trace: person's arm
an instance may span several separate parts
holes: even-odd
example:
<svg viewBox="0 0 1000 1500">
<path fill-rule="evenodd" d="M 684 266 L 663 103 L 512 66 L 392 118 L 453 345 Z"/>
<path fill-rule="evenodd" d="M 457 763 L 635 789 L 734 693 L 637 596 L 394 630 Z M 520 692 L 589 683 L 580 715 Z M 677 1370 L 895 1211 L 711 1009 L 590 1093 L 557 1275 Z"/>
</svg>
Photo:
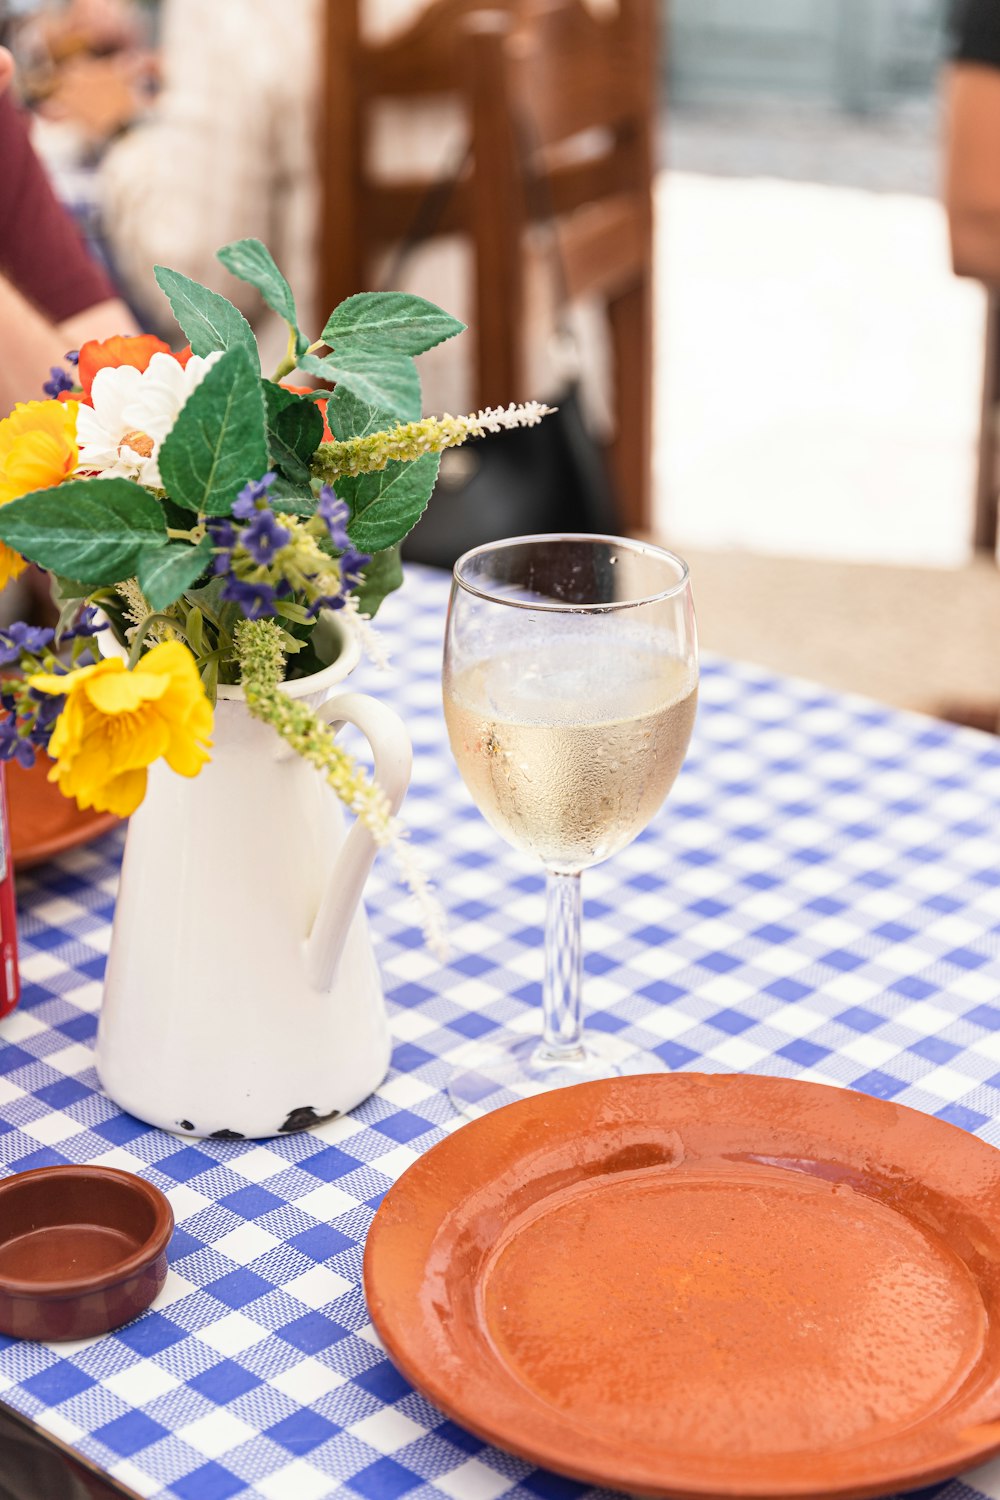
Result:
<svg viewBox="0 0 1000 1500">
<path fill-rule="evenodd" d="M 951 63 L 944 78 L 944 198 L 948 219 L 955 272 L 1000 285 L 1000 3 L 996 0 L 954 0 L 951 16 Z"/>
<path fill-rule="evenodd" d="M 58 329 L 32 306 L 5 277 L 0 276 L 0 338 L 4 354 L 0 362 L 0 417 L 6 415 L 16 402 L 42 398 L 42 383 L 48 378 L 49 367 L 61 363 L 70 346 L 61 339 Z"/>
<path fill-rule="evenodd" d="M 16 402 L 39 397 L 51 366 L 61 364 L 66 353 L 88 339 L 138 332 L 132 315 L 100 273 L 95 273 L 44 178 L 22 126 L 6 100 L 0 97 L 0 156 L 5 165 L 0 192 L 4 212 L 0 217 L 0 263 L 22 266 L 31 258 L 31 235 L 46 234 L 73 262 L 82 257 L 83 264 L 70 270 L 69 280 L 49 296 L 56 309 L 55 318 L 34 304 L 8 275 L 0 274 L 0 417 L 6 414 Z M 8 50 L 0 47 L 0 96 L 5 92 L 13 78 L 14 62 Z M 33 270 L 27 280 L 38 282 Z"/>
<path fill-rule="evenodd" d="M 945 204 L 947 213 L 954 270 L 957 274 L 1000 285 L 1000 66 L 960 61 L 951 64 L 946 80 Z"/>
<path fill-rule="evenodd" d="M 3 352 L 0 362 L 0 419 L 18 402 L 40 399 L 51 367 L 62 365 L 67 352 L 78 347 L 88 339 L 103 339 L 118 334 L 130 335 L 140 331 L 126 305 L 117 298 L 107 299 L 58 324 L 49 320 L 20 293 L 7 278 L 0 275 L 0 346 Z"/>
<path fill-rule="evenodd" d="M 6 92 L 0 99 L 0 272 L 25 298 L 53 323 L 59 323 L 117 295 L 107 276 L 89 256 L 79 232 L 67 210 L 57 201 L 42 165 L 31 146 L 27 123 Z"/>
</svg>

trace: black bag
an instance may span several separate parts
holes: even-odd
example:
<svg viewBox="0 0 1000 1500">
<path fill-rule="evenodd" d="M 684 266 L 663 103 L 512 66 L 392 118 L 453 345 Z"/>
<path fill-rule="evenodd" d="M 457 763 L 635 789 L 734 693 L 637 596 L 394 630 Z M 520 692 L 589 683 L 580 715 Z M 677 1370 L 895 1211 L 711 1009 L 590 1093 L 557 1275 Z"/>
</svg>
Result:
<svg viewBox="0 0 1000 1500">
<path fill-rule="evenodd" d="M 450 569 L 458 557 L 470 548 L 507 537 L 550 532 L 614 533 L 617 529 L 613 496 L 603 453 L 585 427 L 578 389 L 573 384 L 558 401 L 555 411 L 534 427 L 503 430 L 444 453 L 439 481 L 426 512 L 402 545 L 404 559 Z"/>
</svg>

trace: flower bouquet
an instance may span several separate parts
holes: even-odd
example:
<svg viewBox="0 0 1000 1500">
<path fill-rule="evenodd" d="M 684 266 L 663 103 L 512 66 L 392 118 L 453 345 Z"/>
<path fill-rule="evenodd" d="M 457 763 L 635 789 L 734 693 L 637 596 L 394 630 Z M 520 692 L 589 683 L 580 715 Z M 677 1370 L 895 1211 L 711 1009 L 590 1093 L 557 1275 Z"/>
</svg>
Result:
<svg viewBox="0 0 1000 1500">
<path fill-rule="evenodd" d="M 252 285 L 289 326 L 288 354 L 272 378 L 264 377 L 252 329 L 229 300 L 170 269 L 157 268 L 156 277 L 189 344 L 179 354 L 151 335 L 90 343 L 68 358 L 76 373 L 56 368 L 46 388 L 50 400 L 21 403 L 0 425 L 0 586 L 32 562 L 49 572 L 61 614 L 54 632 L 16 624 L 0 634 L 0 664 L 21 672 L 4 683 L 0 757 L 29 764 L 39 748 L 53 757 L 52 779 L 81 806 L 128 816 L 144 797 L 148 766 L 162 757 L 180 775 L 194 777 L 210 754 L 213 704 L 219 685 L 241 683 L 249 710 L 323 770 L 333 788 L 383 843 L 395 834 L 382 797 L 309 706 L 289 700 L 279 686 L 324 666 L 317 625 L 325 611 L 349 611 L 361 627 L 402 579 L 399 545 L 429 502 L 443 449 L 504 426 L 536 423 L 545 410 L 537 405 L 424 420 L 415 356 L 461 331 L 463 325 L 424 299 L 390 292 L 353 295 L 333 311 L 315 343 L 299 330 L 291 288 L 261 242 L 243 239 L 221 249 L 218 259 L 236 276 Z M 109 627 L 122 652 L 92 659 L 93 635 Z M 295 368 L 334 389 L 307 390 L 281 383 Z"/>
<path fill-rule="evenodd" d="M 379 1083 L 389 1062 L 389 1035 L 360 895 L 376 849 L 389 844 L 421 907 L 425 935 L 440 938 L 438 911 L 395 816 L 410 772 L 406 731 L 386 705 L 341 688 L 364 643 L 378 653 L 369 619 L 402 579 L 399 546 L 431 498 L 442 450 L 499 427 L 536 423 L 546 410 L 536 405 L 461 417 L 422 418 L 415 355 L 460 332 L 459 322 L 423 299 L 394 293 L 358 294 L 336 308 L 313 343 L 299 329 L 291 289 L 261 242 L 243 239 L 218 252 L 225 267 L 254 286 L 289 326 L 287 356 L 267 379 L 249 325 L 228 300 L 167 268 L 155 272 L 189 346 L 178 354 L 153 337 L 84 344 L 71 370 L 53 369 L 47 400 L 20 404 L 0 425 L 0 584 L 31 562 L 49 572 L 60 615 L 53 631 L 16 623 L 0 633 L 0 662 L 13 671 L 0 685 L 0 755 L 28 763 L 39 749 L 52 757 L 51 779 L 80 805 L 131 817 L 97 1034 L 97 1068 L 107 1094 L 135 1115 L 171 1130 L 233 1139 L 298 1129 L 353 1107 Z M 374 752 L 370 775 L 337 741 L 341 723 L 357 725 Z M 294 370 L 326 387 L 304 390 L 284 383 Z M 325 781 L 357 817 L 349 832 Z"/>
</svg>

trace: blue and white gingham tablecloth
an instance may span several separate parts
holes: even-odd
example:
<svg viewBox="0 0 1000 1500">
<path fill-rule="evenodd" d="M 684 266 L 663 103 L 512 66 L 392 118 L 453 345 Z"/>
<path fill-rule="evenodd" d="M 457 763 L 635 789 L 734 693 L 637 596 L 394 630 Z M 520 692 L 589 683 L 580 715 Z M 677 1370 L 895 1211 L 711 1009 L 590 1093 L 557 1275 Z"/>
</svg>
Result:
<svg viewBox="0 0 1000 1500">
<path fill-rule="evenodd" d="M 413 1160 L 457 1123 L 442 1092 L 452 1054 L 470 1039 L 536 1020 L 540 996 L 542 875 L 495 836 L 473 806 L 450 760 L 438 698 L 446 579 L 411 567 L 405 589 L 386 604 L 381 624 L 397 665 L 388 676 L 366 668 L 355 677 L 401 711 L 416 744 L 415 778 L 403 812 L 449 912 L 453 959 L 442 967 L 423 946 L 410 903 L 383 867 L 372 878 L 367 897 L 396 1040 L 391 1075 L 354 1114 L 307 1133 L 263 1143 L 180 1140 L 124 1115 L 100 1093 L 91 1055 L 122 842 L 117 834 L 20 877 L 23 1003 L 0 1027 L 0 1172 L 66 1162 L 100 1162 L 142 1174 L 166 1192 L 177 1219 L 168 1283 L 151 1311 L 115 1334 L 67 1345 L 0 1340 L 0 1397 L 141 1495 L 184 1500 L 320 1500 L 344 1490 L 365 1500 L 498 1500 L 502 1495 L 558 1500 L 586 1491 L 478 1442 L 432 1408 L 389 1364 L 369 1323 L 360 1285 L 364 1235 L 385 1190 Z M 717 659 L 705 662 L 699 722 L 686 767 L 666 807 L 633 846 L 585 876 L 586 997 L 591 1024 L 656 1050 L 671 1069 L 758 1071 L 847 1086 L 935 1114 L 1000 1145 L 1000 742 Z M 971 1476 L 977 1490 L 1000 1497 L 1000 1463 Z M 940 1488 L 967 1500 L 969 1484 Z"/>
</svg>

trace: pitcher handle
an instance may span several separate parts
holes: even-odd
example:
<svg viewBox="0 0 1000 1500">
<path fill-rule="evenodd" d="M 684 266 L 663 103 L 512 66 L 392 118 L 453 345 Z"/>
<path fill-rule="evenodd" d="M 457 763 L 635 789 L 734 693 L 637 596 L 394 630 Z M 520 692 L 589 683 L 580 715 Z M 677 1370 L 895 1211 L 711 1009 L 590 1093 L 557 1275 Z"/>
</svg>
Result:
<svg viewBox="0 0 1000 1500">
<path fill-rule="evenodd" d="M 311 983 L 319 989 L 329 989 L 339 962 L 350 922 L 360 900 L 377 851 L 375 840 L 359 819 L 354 821 L 332 872 L 306 944 L 306 971 Z M 316 711 L 336 732 L 347 722 L 358 728 L 368 741 L 373 754 L 374 780 L 386 795 L 393 817 L 398 811 L 409 783 L 412 764 L 412 747 L 406 727 L 396 712 L 369 695 L 350 692 L 335 696 Z"/>
</svg>

